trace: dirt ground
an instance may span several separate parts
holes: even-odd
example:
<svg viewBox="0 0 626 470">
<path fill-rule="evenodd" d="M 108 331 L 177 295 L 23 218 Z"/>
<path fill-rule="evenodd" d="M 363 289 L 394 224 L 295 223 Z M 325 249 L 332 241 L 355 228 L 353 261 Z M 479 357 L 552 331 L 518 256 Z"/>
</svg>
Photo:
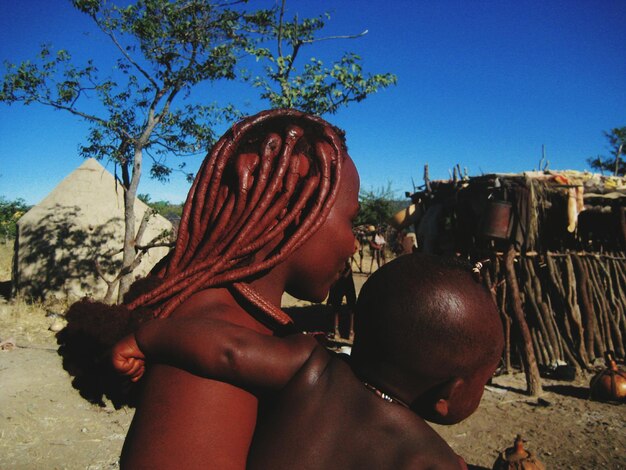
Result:
<svg viewBox="0 0 626 470">
<path fill-rule="evenodd" d="M 131 409 L 115 410 L 111 405 L 103 408 L 88 403 L 74 390 L 57 354 L 54 333 L 48 329 L 55 322 L 59 307 L 33 306 L 20 301 L 0 302 L 0 342 L 12 337 L 18 347 L 0 352 L 0 469 L 112 469 L 118 467 L 117 460 L 133 413 Z M 437 430 L 456 451 L 472 464 L 490 468 L 500 450 L 511 445 L 516 434 L 522 434 L 527 441 L 527 448 L 536 453 L 549 469 L 626 469 L 626 405 L 601 404 L 587 399 L 588 375 L 571 382 L 544 381 L 544 393 L 539 401 L 522 394 L 525 386 L 523 373 L 497 376 L 487 388 L 479 410 L 463 423 L 449 427 L 434 426 Z M 290 313 L 308 313 L 315 308 L 287 296 L 284 306 L 291 306 Z M 359 287 L 367 276 L 358 274 L 355 279 Z"/>
</svg>

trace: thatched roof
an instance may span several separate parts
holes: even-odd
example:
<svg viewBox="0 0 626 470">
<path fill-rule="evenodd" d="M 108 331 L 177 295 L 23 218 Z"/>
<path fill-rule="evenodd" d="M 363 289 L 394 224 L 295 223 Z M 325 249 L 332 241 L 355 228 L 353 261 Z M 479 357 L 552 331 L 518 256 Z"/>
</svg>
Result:
<svg viewBox="0 0 626 470">
<path fill-rule="evenodd" d="M 441 236 L 443 227 L 455 233 L 456 240 L 484 235 L 494 203 L 501 202 L 512 206 L 509 233 L 522 250 L 538 250 L 585 249 L 624 250 L 626 243 L 623 223 L 626 200 L 626 178 L 570 170 L 560 171 L 535 171 L 512 174 L 506 173 L 484 175 L 459 179 L 432 181 L 425 183 L 422 190 L 411 195 L 412 201 L 424 209 L 423 221 L 428 221 L 427 210 L 437 210 Z M 442 218 L 448 221 L 441 223 Z"/>
</svg>

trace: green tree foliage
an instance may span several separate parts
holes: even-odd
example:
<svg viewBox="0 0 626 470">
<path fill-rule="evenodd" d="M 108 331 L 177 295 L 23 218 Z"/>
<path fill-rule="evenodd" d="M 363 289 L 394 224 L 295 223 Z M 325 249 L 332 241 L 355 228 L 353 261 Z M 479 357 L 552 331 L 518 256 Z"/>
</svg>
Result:
<svg viewBox="0 0 626 470">
<path fill-rule="evenodd" d="M 185 101 L 193 88 L 200 83 L 250 77 L 237 76 L 243 58 L 252 56 L 266 63 L 265 72 L 252 80 L 252 85 L 261 89 L 261 97 L 268 100 L 273 107 L 292 106 L 314 113 L 334 113 L 338 107 L 363 100 L 367 95 L 396 82 L 396 77 L 390 74 L 364 76 L 358 55 L 347 53 L 329 68 L 312 58 L 298 75 L 295 65 L 296 57 L 303 46 L 338 37 L 316 37 L 326 23 L 323 18 L 284 21 L 285 2 L 269 10 L 245 11 L 246 0 L 223 2 L 200 0 L 137 0 L 131 3 L 102 0 L 72 0 L 73 6 L 91 18 L 117 51 L 117 66 L 108 74 L 103 74 L 92 60 L 80 65 L 66 49 L 55 50 L 45 44 L 36 59 L 14 64 L 7 62 L 0 92 L 0 102 L 43 105 L 70 113 L 88 122 L 90 127 L 86 143 L 79 148 L 82 156 L 115 161 L 124 190 L 125 226 L 123 258 L 119 281 L 120 300 L 129 287 L 138 256 L 137 246 L 150 246 L 144 241 L 138 240 L 133 206 L 144 167 L 144 156 L 149 158 L 149 172 L 152 177 L 165 181 L 174 170 L 186 172 L 184 160 L 172 165 L 170 158 L 206 151 L 215 140 L 214 127 L 221 122 L 232 122 L 240 113 L 232 106 L 224 103 L 196 104 Z M 270 43 L 278 45 L 275 53 L 265 46 Z"/>
<path fill-rule="evenodd" d="M 7 200 L 4 196 L 0 196 L 0 234 L 5 241 L 15 238 L 17 231 L 17 222 L 21 216 L 28 211 L 30 207 L 26 204 L 24 200 L 20 198 L 13 200 Z"/>
<path fill-rule="evenodd" d="M 612 129 L 610 132 L 603 132 L 609 142 L 610 153 L 613 156 L 607 157 L 599 155 L 595 157 L 589 158 L 587 160 L 591 167 L 603 173 L 607 171 L 615 175 L 626 175 L 626 164 L 622 156 L 626 151 L 626 127 Z"/>
<path fill-rule="evenodd" d="M 153 209 L 159 214 L 171 221 L 179 220 L 182 215 L 182 210 L 183 208 L 182 204 L 174 204 L 168 201 L 163 200 L 157 201 L 152 201 L 150 195 L 146 194 L 139 194 L 138 198 L 143 202 Z"/>
<path fill-rule="evenodd" d="M 265 74 L 256 76 L 253 80 L 253 85 L 262 90 L 261 97 L 269 101 L 272 107 L 293 107 L 318 115 L 335 113 L 339 108 L 353 102 L 359 102 L 379 90 L 396 84 L 398 78 L 390 73 L 370 75 L 364 73 L 359 56 L 351 52 L 346 52 L 337 60 L 327 67 L 322 60 L 312 57 L 299 69 L 296 65 L 296 60 L 302 48 L 322 41 L 342 39 L 353 39 L 365 35 L 367 31 L 356 35 L 334 36 L 319 36 L 330 16 L 328 13 L 318 17 L 301 19 L 296 15 L 292 20 L 285 20 L 285 0 L 282 0 L 281 7 L 274 10 L 273 20 L 267 31 L 270 47 L 259 47 L 252 53 L 261 61 L 265 63 L 264 70 Z"/>
<path fill-rule="evenodd" d="M 202 82 L 235 79 L 236 66 L 244 51 L 253 49 L 252 31 L 265 26 L 270 12 L 261 11 L 250 14 L 235 10 L 232 6 L 242 2 L 221 3 L 198 0 L 140 0 L 129 5 L 120 6 L 105 0 L 73 0 L 73 5 L 91 18 L 116 48 L 118 55 L 116 69 L 104 77 L 92 60 L 80 66 L 65 49 L 54 52 L 49 46 L 42 46 L 38 59 L 17 64 L 7 63 L 0 93 L 0 101 L 7 103 L 40 104 L 68 112 L 87 121 L 91 125 L 86 145 L 81 146 L 82 156 L 113 160 L 120 169 L 125 199 L 125 234 L 122 270 L 120 277 L 120 299 L 132 281 L 132 270 L 138 255 L 133 205 L 143 170 L 145 154 L 151 159 L 150 175 L 164 181 L 173 170 L 166 160 L 168 156 L 186 155 L 206 150 L 214 140 L 213 126 L 221 120 L 232 121 L 235 111 L 231 106 L 189 104 L 183 102 L 193 87 Z M 101 105 L 92 113 L 94 98 Z M 184 172 L 184 161 L 177 167 Z"/>
<path fill-rule="evenodd" d="M 377 190 L 361 190 L 359 196 L 360 209 L 354 225 L 371 225 L 378 226 L 387 222 L 397 211 L 406 206 L 405 202 L 396 199 L 390 183 L 386 187 L 382 187 Z"/>
</svg>

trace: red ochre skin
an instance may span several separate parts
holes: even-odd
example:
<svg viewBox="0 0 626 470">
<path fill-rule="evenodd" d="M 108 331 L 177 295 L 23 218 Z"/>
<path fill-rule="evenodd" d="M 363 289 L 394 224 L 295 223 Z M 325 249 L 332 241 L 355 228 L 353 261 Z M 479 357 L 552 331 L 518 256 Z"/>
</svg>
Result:
<svg viewBox="0 0 626 470">
<path fill-rule="evenodd" d="M 268 324 L 284 324 L 290 320 L 280 309 L 281 295 L 286 291 L 302 299 L 322 301 L 353 251 L 352 221 L 358 211 L 358 174 L 336 130 L 323 121 L 292 110 L 279 110 L 261 114 L 235 126 L 230 139 L 220 140 L 212 152 L 211 164 L 204 164 L 186 202 L 176 248 L 159 275 L 163 280 L 161 286 L 135 300 L 129 307 L 152 307 L 159 318 L 200 318 L 225 321 L 264 335 L 273 334 Z M 201 378 L 171 366 L 155 364 L 146 374 L 138 406 L 124 445 L 120 463 L 122 468 L 135 469 L 205 468 L 244 469 L 257 417 L 257 397 L 246 390 L 218 381 Z M 284 120 L 288 129 L 279 146 L 274 132 L 264 138 L 266 160 L 241 156 L 245 150 L 240 148 L 234 172 L 238 177 L 234 196 L 229 199 L 227 185 L 215 183 L 221 170 L 228 177 L 227 161 L 235 153 L 231 147 L 241 134 L 268 125 L 264 119 L 268 116 Z M 267 206 L 258 218 L 255 211 L 263 205 L 268 192 L 282 191 L 286 194 L 283 203 Z M 314 125 L 321 129 L 319 142 L 308 140 L 309 148 L 300 143 Z M 308 152 L 321 160 L 316 171 L 310 171 L 311 158 L 301 157 Z M 265 168 L 264 161 L 273 169 L 287 172 L 284 181 Z M 286 226 L 297 224 L 295 234 L 285 235 Z M 250 314 L 254 311 L 263 321 L 258 321 Z M 250 168 L 258 168 L 256 180 Z M 239 266 L 242 259 L 252 260 Z"/>
<path fill-rule="evenodd" d="M 459 469 L 459 459 L 443 440 L 411 410 L 402 405 L 386 401 L 365 387 L 352 371 L 348 357 L 331 355 L 310 336 L 296 335 L 280 338 L 257 334 L 246 328 L 234 327 L 231 323 L 194 319 L 176 319 L 148 323 L 138 331 L 137 335 L 124 338 L 114 349 L 114 362 L 119 370 L 137 378 L 126 366 L 144 360 L 143 350 L 150 361 L 162 361 L 186 368 L 200 375 L 213 376 L 247 387 L 256 387 L 266 391 L 247 464 L 248 469 L 307 469 L 386 468 L 403 469 L 442 468 Z"/>
<path fill-rule="evenodd" d="M 408 255 L 394 260 L 380 270 L 363 286 L 365 301 L 357 310 L 371 325 L 360 324 L 366 334 L 352 358 L 332 355 L 307 335 L 295 335 L 279 338 L 257 333 L 250 328 L 237 327 L 232 322 L 208 320 L 204 318 L 173 319 L 145 324 L 134 337 L 127 337 L 114 348 L 114 363 L 119 370 L 138 379 L 137 362 L 144 362 L 144 352 L 150 361 L 174 364 L 200 375 L 216 377 L 249 389 L 254 388 L 265 393 L 247 464 L 250 469 L 313 469 L 380 468 L 409 469 L 434 468 L 465 468 L 464 463 L 417 413 L 451 424 L 467 418 L 478 405 L 485 383 L 494 371 L 502 349 L 502 325 L 489 293 L 472 279 L 471 273 L 424 255 Z M 390 402 L 364 385 L 363 380 L 394 396 Z M 204 467 L 215 468 L 230 460 L 226 450 L 218 463 L 213 460 Z M 407 331 L 406 324 L 415 326 L 403 342 L 397 340 Z M 391 321 L 388 329 L 393 335 L 378 327 L 378 322 Z"/>
</svg>

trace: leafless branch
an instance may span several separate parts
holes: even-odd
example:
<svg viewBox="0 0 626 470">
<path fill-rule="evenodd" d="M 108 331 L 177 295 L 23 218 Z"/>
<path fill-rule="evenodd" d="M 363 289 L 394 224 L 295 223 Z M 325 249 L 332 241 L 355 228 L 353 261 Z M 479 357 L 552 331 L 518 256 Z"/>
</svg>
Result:
<svg viewBox="0 0 626 470">
<path fill-rule="evenodd" d="M 119 279 L 119 275 L 114 278 L 113 280 L 109 281 L 106 277 L 105 273 L 98 259 L 97 261 L 97 258 L 94 262 L 95 267 L 97 272 L 100 277 L 109 287 L 116 283 Z"/>
<path fill-rule="evenodd" d="M 175 246 L 175 242 L 158 242 L 156 243 L 152 243 L 145 245 L 137 245 L 136 248 L 139 251 L 148 251 L 149 249 L 162 247 L 166 247 L 171 248 Z"/>
<path fill-rule="evenodd" d="M 368 30 L 364 30 L 364 31 L 355 35 L 340 35 L 330 36 L 319 38 L 315 38 L 308 40 L 303 40 L 302 43 L 309 44 L 328 40 L 345 39 L 353 39 L 361 37 L 367 34 L 368 34 Z"/>
<path fill-rule="evenodd" d="M 149 219 L 156 213 L 152 208 L 147 208 L 142 219 L 136 235 L 134 241 L 135 246 L 139 244 L 145 232 Z"/>
<path fill-rule="evenodd" d="M 279 26 L 277 38 L 278 44 L 278 56 L 282 58 L 282 42 L 283 26 L 283 22 L 285 6 L 285 0 L 282 0 L 279 19 Z"/>
</svg>

